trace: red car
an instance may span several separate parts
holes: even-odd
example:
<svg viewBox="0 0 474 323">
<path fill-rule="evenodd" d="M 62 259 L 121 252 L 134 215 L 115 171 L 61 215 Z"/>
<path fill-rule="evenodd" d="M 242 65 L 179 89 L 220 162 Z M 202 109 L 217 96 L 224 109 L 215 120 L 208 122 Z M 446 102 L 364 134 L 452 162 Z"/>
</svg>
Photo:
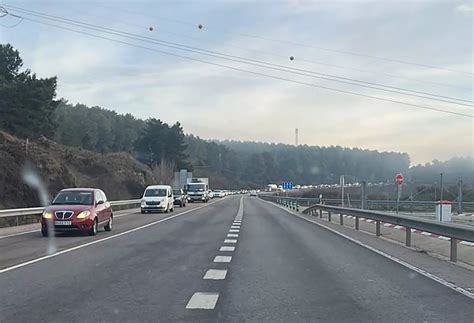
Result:
<svg viewBox="0 0 474 323">
<path fill-rule="evenodd" d="M 112 231 L 113 215 L 111 206 L 102 190 L 93 188 L 72 188 L 61 190 L 53 200 L 50 206 L 45 209 L 42 215 L 41 224 L 41 231 L 43 236 L 48 236 L 50 230 L 54 229 L 55 232 L 73 231 L 77 230 L 94 235 L 97 233 L 99 226 L 103 226 L 106 231 Z"/>
</svg>

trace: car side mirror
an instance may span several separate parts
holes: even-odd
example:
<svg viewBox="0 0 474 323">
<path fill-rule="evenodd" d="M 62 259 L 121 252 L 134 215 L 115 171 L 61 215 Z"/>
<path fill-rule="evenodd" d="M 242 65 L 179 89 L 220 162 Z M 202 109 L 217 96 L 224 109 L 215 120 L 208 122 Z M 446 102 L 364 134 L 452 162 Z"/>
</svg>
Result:
<svg viewBox="0 0 474 323">
<path fill-rule="evenodd" d="M 96 202 L 96 205 L 104 204 L 104 201 L 102 200 L 100 200 Z"/>
</svg>

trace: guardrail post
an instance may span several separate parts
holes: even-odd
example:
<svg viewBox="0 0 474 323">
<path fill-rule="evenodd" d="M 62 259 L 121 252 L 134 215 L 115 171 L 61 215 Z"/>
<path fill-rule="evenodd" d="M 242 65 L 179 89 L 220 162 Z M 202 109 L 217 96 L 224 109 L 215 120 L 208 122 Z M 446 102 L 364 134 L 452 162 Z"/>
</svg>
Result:
<svg viewBox="0 0 474 323">
<path fill-rule="evenodd" d="M 332 215 L 330 210 L 329 212 L 328 210 L 328 221 L 331 222 L 331 215 Z"/>
<path fill-rule="evenodd" d="M 381 235 L 380 230 L 380 221 L 376 221 L 376 236 L 379 237 Z"/>
<path fill-rule="evenodd" d="M 319 209 L 319 217 L 322 218 L 323 217 L 322 213 L 323 213 L 322 209 Z"/>
<path fill-rule="evenodd" d="M 343 225 L 344 223 L 343 219 L 343 215 L 344 214 L 340 213 L 340 225 Z"/>
<path fill-rule="evenodd" d="M 457 244 L 458 240 L 454 238 L 451 238 L 450 243 L 450 261 L 455 262 L 457 262 Z"/>
<path fill-rule="evenodd" d="M 359 218 L 357 215 L 355 218 L 355 229 L 358 230 L 359 230 Z"/>
<path fill-rule="evenodd" d="M 299 205 L 297 201 L 296 207 L 296 211 L 299 212 Z"/>
<path fill-rule="evenodd" d="M 405 229 L 406 235 L 406 243 L 405 243 L 407 247 L 411 247 L 411 229 L 410 227 L 406 227 Z"/>
</svg>

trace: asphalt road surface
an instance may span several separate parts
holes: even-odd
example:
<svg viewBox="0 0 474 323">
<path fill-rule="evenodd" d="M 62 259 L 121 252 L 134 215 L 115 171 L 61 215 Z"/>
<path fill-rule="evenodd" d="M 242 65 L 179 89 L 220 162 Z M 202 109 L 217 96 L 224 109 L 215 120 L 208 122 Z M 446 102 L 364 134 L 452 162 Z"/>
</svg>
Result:
<svg viewBox="0 0 474 323">
<path fill-rule="evenodd" d="M 0 240 L 0 322 L 95 322 L 218 321 L 293 322 L 304 321 L 351 322 L 474 322 L 474 300 L 318 226 L 309 223 L 257 198 L 234 196 L 206 204 L 194 204 L 170 214 L 147 214 L 131 213 L 116 219 L 113 232 L 100 232 L 95 238 L 69 234 L 56 237 L 54 243 L 58 253 L 47 255 L 49 240 L 36 232 Z"/>
</svg>

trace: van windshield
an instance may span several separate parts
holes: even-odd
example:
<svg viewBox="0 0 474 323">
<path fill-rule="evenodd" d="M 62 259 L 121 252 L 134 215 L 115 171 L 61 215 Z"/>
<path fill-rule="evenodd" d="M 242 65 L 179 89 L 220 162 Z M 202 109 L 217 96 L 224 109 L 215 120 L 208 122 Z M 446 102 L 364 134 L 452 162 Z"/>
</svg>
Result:
<svg viewBox="0 0 474 323">
<path fill-rule="evenodd" d="M 188 191 L 195 192 L 200 191 L 204 191 L 205 189 L 205 184 L 189 184 L 188 187 Z"/>
<path fill-rule="evenodd" d="M 145 197 L 162 197 L 167 196 L 167 190 L 165 189 L 147 189 L 145 192 Z"/>
</svg>

